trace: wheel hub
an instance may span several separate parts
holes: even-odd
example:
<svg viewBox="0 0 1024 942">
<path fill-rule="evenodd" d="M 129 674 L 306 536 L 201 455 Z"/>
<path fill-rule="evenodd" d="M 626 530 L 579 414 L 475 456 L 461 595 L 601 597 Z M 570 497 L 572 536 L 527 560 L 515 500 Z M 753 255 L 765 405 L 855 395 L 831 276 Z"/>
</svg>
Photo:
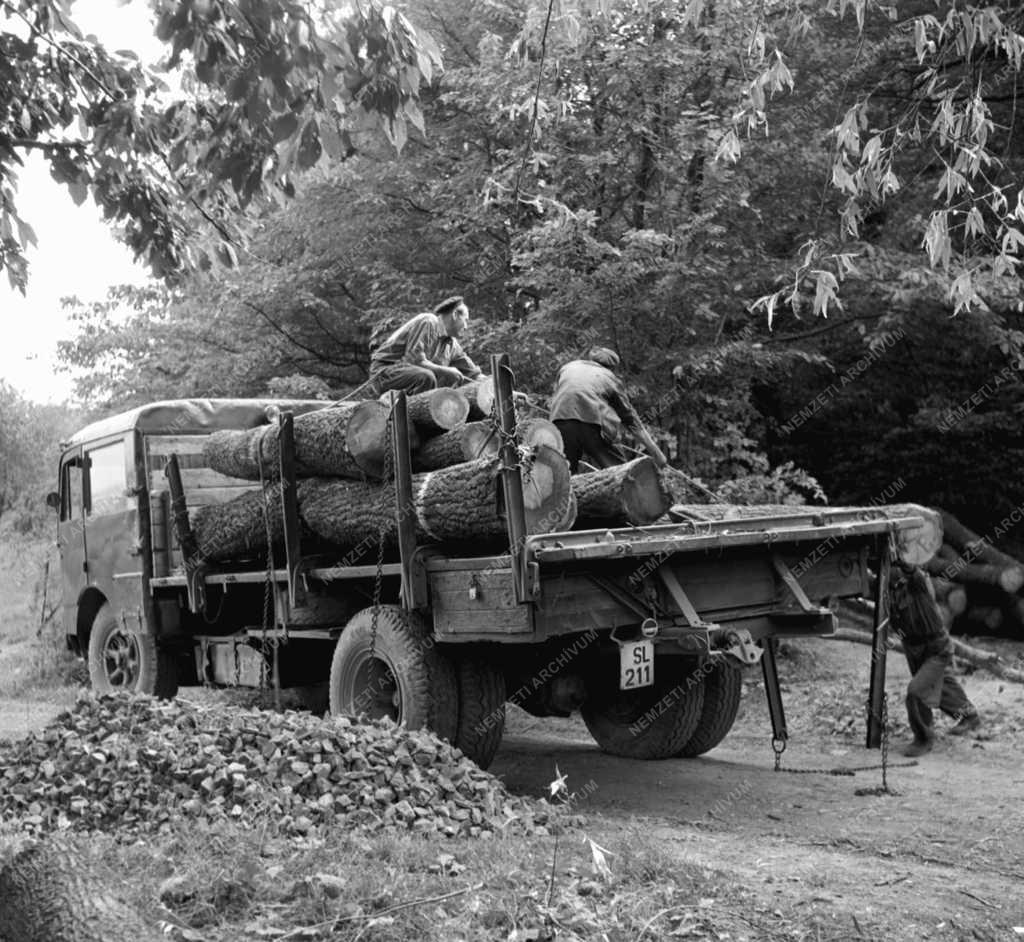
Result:
<svg viewBox="0 0 1024 942">
<path fill-rule="evenodd" d="M 132 689 L 138 682 L 141 657 L 138 642 L 131 634 L 122 630 L 116 630 L 107 638 L 103 651 L 103 658 L 106 676 L 112 688 Z"/>
</svg>

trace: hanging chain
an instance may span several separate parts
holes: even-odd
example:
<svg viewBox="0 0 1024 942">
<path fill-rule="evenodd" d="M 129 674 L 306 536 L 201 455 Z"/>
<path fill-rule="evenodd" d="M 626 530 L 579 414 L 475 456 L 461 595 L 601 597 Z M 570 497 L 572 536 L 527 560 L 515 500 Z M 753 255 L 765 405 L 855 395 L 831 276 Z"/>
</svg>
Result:
<svg viewBox="0 0 1024 942">
<path fill-rule="evenodd" d="M 268 642 L 273 660 L 272 680 L 275 698 L 275 706 L 280 709 L 280 688 L 278 666 L 278 641 L 276 627 L 276 612 L 273 612 L 275 590 L 274 586 L 275 572 L 273 548 L 273 537 L 270 519 L 270 497 L 267 492 L 262 457 L 262 439 L 256 446 L 256 455 L 260 478 L 265 535 L 267 552 L 266 556 L 267 560 L 261 630 L 260 694 L 266 690 L 268 665 L 267 660 Z M 275 630 L 268 640 L 268 632 L 272 618 Z"/>
<path fill-rule="evenodd" d="M 394 462 L 394 440 L 396 433 L 394 425 L 394 413 L 393 408 L 389 412 L 385 427 L 385 447 L 383 481 L 380 499 L 380 522 L 378 534 L 378 549 L 373 592 L 369 657 L 371 661 L 375 658 L 376 643 L 383 582 L 383 572 L 386 538 L 391 507 L 390 497 L 393 490 Z M 396 507 L 396 513 L 402 513 L 404 509 Z"/>
</svg>

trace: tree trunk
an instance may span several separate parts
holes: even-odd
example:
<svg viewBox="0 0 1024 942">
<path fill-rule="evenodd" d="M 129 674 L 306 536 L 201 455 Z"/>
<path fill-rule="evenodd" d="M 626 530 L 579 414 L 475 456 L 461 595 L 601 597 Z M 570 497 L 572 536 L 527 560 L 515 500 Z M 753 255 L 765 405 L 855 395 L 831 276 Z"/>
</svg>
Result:
<svg viewBox="0 0 1024 942">
<path fill-rule="evenodd" d="M 475 382 L 459 387 L 459 391 L 465 396 L 470 406 L 469 417 L 472 421 L 490 418 L 495 399 L 493 379 L 489 376 L 485 376 Z"/>
<path fill-rule="evenodd" d="M 435 542 L 469 542 L 501 538 L 507 534 L 505 520 L 499 508 L 500 486 L 496 461 L 481 459 L 413 476 L 412 512 L 418 539 Z M 389 546 L 395 543 L 397 511 L 393 487 L 338 480 L 312 479 L 299 483 L 300 516 L 310 529 L 324 539 L 348 548 L 382 534 Z M 522 470 L 527 533 L 542 533 L 556 530 L 567 517 L 570 489 L 568 467 L 565 457 L 542 445 L 529 454 Z"/>
<path fill-rule="evenodd" d="M 964 587 L 941 577 L 932 577 L 932 583 L 935 588 L 937 597 L 948 609 L 953 617 L 960 615 L 967 609 L 967 593 Z"/>
<path fill-rule="evenodd" d="M 433 470 L 483 458 L 492 458 L 497 455 L 499 447 L 499 439 L 489 420 L 468 423 L 460 427 L 428 439 L 413 455 L 413 468 L 418 471 Z"/>
<path fill-rule="evenodd" d="M 442 387 L 407 397 L 407 413 L 409 421 L 424 438 L 457 428 L 465 423 L 470 411 L 469 402 L 460 389 L 448 387 Z"/>
<path fill-rule="evenodd" d="M 957 554 L 957 550 L 948 543 L 944 543 L 938 554 L 925 565 L 928 572 L 936 577 L 961 583 L 974 583 L 995 586 L 1012 595 L 1024 587 L 1024 566 L 1009 557 L 1004 557 L 1011 562 L 1007 565 L 972 561 L 985 558 L 980 554 L 965 549 L 963 556 Z"/>
<path fill-rule="evenodd" d="M 340 403 L 294 417 L 294 430 L 296 473 L 303 476 L 337 476 L 360 479 L 368 475 L 378 477 L 382 474 L 385 449 L 385 428 L 389 411 L 381 403 L 370 400 Z M 260 480 L 261 462 L 264 479 L 272 479 L 278 476 L 280 450 L 277 424 L 269 424 L 252 429 L 218 431 L 209 435 L 203 447 L 203 454 L 209 466 L 220 473 L 249 480 Z"/>
<path fill-rule="evenodd" d="M 670 503 L 669 496 L 662 483 L 657 467 L 649 457 L 642 457 L 621 465 L 572 476 L 572 489 L 578 505 L 577 528 L 592 528 L 622 525 L 648 525 L 667 513 Z"/>
<path fill-rule="evenodd" d="M 112 894 L 106 881 L 91 871 L 89 861 L 83 859 L 70 844 L 51 838 L 18 852 L 0 873 L 0 938 L 9 942 L 158 942 L 162 935 L 144 920 L 140 913 Z"/>
<path fill-rule="evenodd" d="M 264 555 L 267 551 L 267 528 L 269 523 L 271 541 L 277 546 L 283 539 L 283 520 L 279 484 L 275 483 L 263 489 L 257 489 L 220 504 L 212 504 L 200 507 L 190 514 L 192 527 L 199 551 L 202 561 L 222 561 Z"/>
<path fill-rule="evenodd" d="M 979 560 L 989 565 L 1006 569 L 1024 569 L 1024 563 L 1000 551 L 989 542 L 962 524 L 957 518 L 945 511 L 940 511 L 942 518 L 946 541 L 954 547 L 956 551 L 969 561 Z"/>
</svg>

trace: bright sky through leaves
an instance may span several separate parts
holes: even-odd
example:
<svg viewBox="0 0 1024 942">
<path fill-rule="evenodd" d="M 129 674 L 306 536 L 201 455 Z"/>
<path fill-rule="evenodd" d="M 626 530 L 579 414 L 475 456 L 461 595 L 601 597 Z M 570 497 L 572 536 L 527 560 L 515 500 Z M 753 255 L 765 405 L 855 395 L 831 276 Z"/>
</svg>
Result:
<svg viewBox="0 0 1024 942">
<path fill-rule="evenodd" d="M 39 247 L 29 250 L 30 280 L 26 297 L 11 289 L 6 278 L 0 279 L 0 312 L 5 337 L 0 347 L 0 376 L 28 397 L 41 401 L 60 401 L 71 397 L 72 377 L 56 371 L 56 342 L 73 334 L 59 300 L 72 294 L 86 301 L 104 297 L 108 286 L 122 283 L 143 284 L 150 278 L 143 267 L 133 263 L 130 251 L 117 241 L 91 200 L 76 208 L 65 187 L 54 182 L 39 152 L 31 152 L 19 173 L 18 185 L 19 201 L 36 232 Z M 78 0 L 71 10 L 85 33 L 95 33 L 111 49 L 132 49 L 145 61 L 156 61 L 163 47 L 153 34 L 147 5 L 139 1 L 120 7 L 112 0 Z"/>
</svg>

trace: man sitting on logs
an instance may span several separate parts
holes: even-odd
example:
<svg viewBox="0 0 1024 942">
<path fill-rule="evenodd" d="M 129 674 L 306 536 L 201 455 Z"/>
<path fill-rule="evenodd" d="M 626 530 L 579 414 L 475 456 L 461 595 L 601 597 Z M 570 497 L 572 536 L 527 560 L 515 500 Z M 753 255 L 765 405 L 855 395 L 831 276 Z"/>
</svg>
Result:
<svg viewBox="0 0 1024 942">
<path fill-rule="evenodd" d="M 944 624 L 926 574 L 919 567 L 906 567 L 902 563 L 894 567 L 890 583 L 890 620 L 895 633 L 902 641 L 907 662 L 913 676 L 908 686 L 906 700 L 908 719 L 914 739 L 903 751 L 906 756 L 919 756 L 931 751 L 934 741 L 933 710 L 938 708 L 957 721 L 949 732 L 954 735 L 962 735 L 978 728 L 981 722 L 976 709 L 951 671 L 953 644 Z"/>
<path fill-rule="evenodd" d="M 431 311 L 418 314 L 396 330 L 373 352 L 367 391 L 370 396 L 378 396 L 387 390 L 400 390 L 412 395 L 443 386 L 458 386 L 481 377 L 481 371 L 463 350 L 458 339 L 469 322 L 469 310 L 462 297 L 456 296 L 444 300 Z"/>
<path fill-rule="evenodd" d="M 620 363 L 619 357 L 613 350 L 593 346 L 584 359 L 570 361 L 561 367 L 552 395 L 550 417 L 562 434 L 565 455 L 569 462 L 572 473 L 577 473 L 580 460 L 584 455 L 591 464 L 600 469 L 623 463 L 625 459 L 615 447 L 623 428 L 630 430 L 660 468 L 668 465 L 665 456 L 646 430 L 635 409 L 629 401 L 622 382 L 614 373 Z"/>
</svg>

